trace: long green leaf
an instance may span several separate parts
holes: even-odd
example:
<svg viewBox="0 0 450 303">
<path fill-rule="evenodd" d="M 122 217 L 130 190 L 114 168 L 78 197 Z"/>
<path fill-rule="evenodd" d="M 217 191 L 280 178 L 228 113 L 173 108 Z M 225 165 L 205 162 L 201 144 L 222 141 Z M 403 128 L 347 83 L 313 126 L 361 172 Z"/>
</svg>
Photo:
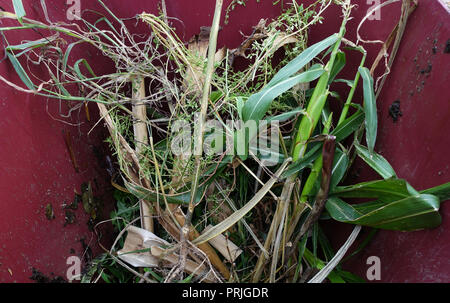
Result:
<svg viewBox="0 0 450 303">
<path fill-rule="evenodd" d="M 375 95 L 373 85 L 373 79 L 368 69 L 364 67 L 359 67 L 359 71 L 363 80 L 364 102 L 365 119 L 366 129 L 366 140 L 369 151 L 373 152 L 376 140 L 377 132 L 377 113 Z"/>
<path fill-rule="evenodd" d="M 242 110 L 242 117 L 244 121 L 252 120 L 257 121 L 262 119 L 269 108 L 273 100 L 299 83 L 304 83 L 313 81 L 322 75 L 324 71 L 323 67 L 319 66 L 315 66 L 309 70 L 298 75 L 282 80 L 271 86 L 268 86 L 259 92 L 249 97 Z"/>
<path fill-rule="evenodd" d="M 243 120 L 242 116 L 242 112 L 244 104 L 245 104 L 243 98 L 244 97 L 236 97 L 236 105 L 239 118 L 239 119 Z"/>
<path fill-rule="evenodd" d="M 431 194 L 437 196 L 440 200 L 442 202 L 448 200 L 450 200 L 450 182 L 447 182 L 447 183 L 431 188 L 424 190 L 420 191 L 421 194 Z"/>
<path fill-rule="evenodd" d="M 22 81 L 27 87 L 28 89 L 33 90 L 35 89 L 34 85 L 30 78 L 29 78 L 27 74 L 20 63 L 14 55 L 9 52 L 6 52 L 6 53 L 14 68 L 16 72 Z"/>
<path fill-rule="evenodd" d="M 299 172 L 306 167 L 312 166 L 313 162 L 320 156 L 322 144 L 317 142 L 316 145 L 311 148 L 303 157 L 296 161 L 291 164 L 283 175 L 283 177 L 288 177 Z"/>
<path fill-rule="evenodd" d="M 300 113 L 303 114 L 305 113 L 305 110 L 301 108 L 297 108 L 288 112 L 283 113 L 276 116 L 270 117 L 266 119 L 268 123 L 275 121 L 284 122 L 296 115 Z"/>
<path fill-rule="evenodd" d="M 7 45 L 6 50 L 11 52 L 14 51 L 21 50 L 24 51 L 20 53 L 15 55 L 16 58 L 20 56 L 24 53 L 30 49 L 41 47 L 49 44 L 56 40 L 58 37 L 58 35 L 55 35 L 47 37 L 41 39 L 24 43 L 17 45 Z"/>
<path fill-rule="evenodd" d="M 364 121 L 364 116 L 365 118 L 364 112 L 360 110 L 357 111 L 357 112 L 350 117 L 345 120 L 330 133 L 335 136 L 337 142 L 344 140 L 346 138 L 359 128 Z"/>
<path fill-rule="evenodd" d="M 437 227 L 441 222 L 441 217 L 439 214 L 439 200 L 436 196 L 423 194 L 418 196 L 411 196 L 390 202 L 382 202 L 378 201 L 370 202 L 358 205 L 351 205 L 336 197 L 330 197 L 327 202 L 326 208 L 331 217 L 337 221 L 391 230 L 410 231 Z"/>
<path fill-rule="evenodd" d="M 334 155 L 332 173 L 331 171 L 330 192 L 337 186 L 344 176 L 348 168 L 349 162 L 349 158 L 347 154 L 342 151 L 338 148 L 337 148 Z M 319 174 L 314 183 L 313 188 L 307 195 L 310 197 L 316 195 L 320 187 L 321 180 L 321 176 Z M 308 179 L 305 184 L 305 188 L 308 183 Z M 322 158 L 320 154 L 320 161 L 322 161 Z"/>
<path fill-rule="evenodd" d="M 355 146 L 357 154 L 361 158 L 381 176 L 385 179 L 388 179 L 392 177 L 396 177 L 396 173 L 392 167 L 386 159 L 380 155 L 374 152 L 370 153 L 368 149 L 361 145 L 356 143 Z"/>
<path fill-rule="evenodd" d="M 327 48 L 333 44 L 338 40 L 338 34 L 333 34 L 327 38 L 309 47 L 305 50 L 299 55 L 288 63 L 288 64 L 278 71 L 276 75 L 270 81 L 267 86 L 272 86 L 279 82 L 284 80 L 290 77 L 296 73 L 309 63 L 313 59 L 320 53 Z"/>
<path fill-rule="evenodd" d="M 389 202 L 405 198 L 411 195 L 406 180 L 392 178 L 391 179 L 366 182 L 360 183 L 355 185 L 338 187 L 335 188 L 330 195 L 339 197 L 344 198 L 370 198 L 379 199 L 385 202 Z"/>
<path fill-rule="evenodd" d="M 354 83 L 354 80 L 340 79 L 335 79 L 334 82 L 340 83 L 344 83 L 348 85 L 347 86 L 351 87 L 349 88 L 353 87 Z"/>
<path fill-rule="evenodd" d="M 332 69 L 330 73 L 330 77 L 328 81 L 328 84 L 331 84 L 339 73 L 344 67 L 346 63 L 346 56 L 344 52 L 340 51 L 338 51 L 336 55 L 336 56 Z"/>
<path fill-rule="evenodd" d="M 347 170 L 349 162 L 349 158 L 347 154 L 338 149 L 337 149 L 335 153 L 333 164 L 332 175 L 330 183 L 330 189 L 335 188 L 340 181 L 341 181 Z"/>
<path fill-rule="evenodd" d="M 314 130 L 318 122 L 329 93 L 326 89 L 323 93 L 321 93 L 316 97 L 312 96 L 307 108 L 307 115 L 303 116 L 298 127 L 297 134 L 295 138 L 295 144 L 293 152 L 293 159 L 296 160 L 303 155 L 306 148 L 307 142 Z M 325 73 L 319 80 L 315 91 L 322 91 L 318 87 L 323 85 L 327 78 Z"/>
</svg>

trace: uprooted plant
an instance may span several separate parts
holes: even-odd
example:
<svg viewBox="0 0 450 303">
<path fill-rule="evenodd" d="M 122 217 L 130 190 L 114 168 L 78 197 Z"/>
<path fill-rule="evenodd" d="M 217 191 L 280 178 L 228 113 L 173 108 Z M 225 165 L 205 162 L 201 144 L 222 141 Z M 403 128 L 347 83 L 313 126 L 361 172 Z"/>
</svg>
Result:
<svg viewBox="0 0 450 303">
<path fill-rule="evenodd" d="M 82 17 L 79 24 L 45 23 L 27 18 L 20 1 L 14 1 L 16 13 L 0 12 L 0 18 L 17 20 L 20 25 L 0 28 L 2 34 L 17 30 L 49 31 L 53 34 L 40 39 L 6 46 L 6 56 L 27 88 L 17 85 L 0 76 L 1 80 L 21 91 L 66 101 L 71 104 L 70 112 L 81 110 L 86 102 L 96 102 L 100 111 L 100 121 L 110 130 L 109 142 L 121 171 L 111 181 L 116 188 L 138 199 L 139 216 L 133 218 L 137 206 L 122 204 L 112 220 L 120 232 L 112 248 L 102 258 L 123 266 L 141 281 L 151 281 L 320 282 L 327 278 L 333 282 L 353 281 L 359 279 L 342 269 L 339 263 L 359 233 L 361 226 L 407 231 L 436 227 L 442 222 L 438 211 L 441 202 L 449 197 L 450 184 L 418 192 L 404 180 L 398 178 L 388 161 L 374 151 L 377 134 L 376 94 L 372 72 L 365 65 L 366 52 L 362 46 L 345 39 L 346 26 L 353 6 L 350 1 L 319 1 L 306 8 L 295 1 L 274 21 L 261 20 L 249 37 L 236 49 L 216 49 L 223 0 L 217 0 L 212 28 L 205 28 L 186 44 L 179 40 L 166 15 L 140 14 L 135 19 L 148 25 L 149 32 L 144 38 L 131 34 L 124 22 L 99 0 L 106 12 L 93 23 Z M 307 48 L 308 28 L 322 20 L 322 14 L 331 4 L 342 7 L 342 24 L 336 33 Z M 71 49 L 84 43 L 93 46 L 114 63 L 115 73 L 98 75 L 84 58 L 72 62 Z M 330 219 L 355 225 L 354 231 L 339 251 L 334 252 L 318 222 Z M 345 186 L 341 185 L 355 157 L 360 157 L 381 176 L 381 180 Z M 360 66 L 353 80 L 337 78 L 346 63 L 346 51 L 361 54 Z M 333 112 L 328 101 L 330 96 L 339 97 L 331 89 L 334 82 L 345 82 L 350 88 L 341 109 Z M 27 63 L 45 67 L 50 77 L 46 80 L 38 79 L 23 66 L 23 56 Z M 363 84 L 364 100 L 362 106 L 352 100 L 359 82 Z M 402 8 L 403 21 L 412 11 L 411 1 L 404 1 Z M 234 65 L 236 57 L 244 57 L 249 64 L 238 70 Z M 369 203 L 348 204 L 345 198 L 369 198 Z M 97 262 L 86 281 L 90 281 L 96 270 L 104 272 Z M 70 93 L 74 86 L 84 95 Z"/>
</svg>

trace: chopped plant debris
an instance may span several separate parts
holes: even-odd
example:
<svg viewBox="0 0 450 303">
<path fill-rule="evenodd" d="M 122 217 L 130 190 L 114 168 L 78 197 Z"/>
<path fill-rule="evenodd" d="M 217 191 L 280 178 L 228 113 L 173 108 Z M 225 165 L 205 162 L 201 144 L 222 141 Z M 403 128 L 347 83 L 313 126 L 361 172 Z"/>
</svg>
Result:
<svg viewBox="0 0 450 303">
<path fill-rule="evenodd" d="M 431 72 L 432 70 L 432 65 L 431 63 L 427 63 L 427 67 L 423 69 L 420 70 L 420 73 L 423 74 L 427 74 Z"/>
<path fill-rule="evenodd" d="M 66 101 L 73 105 L 70 112 L 81 112 L 88 102 L 95 102 L 102 118 L 97 127 L 105 126 L 109 133 L 109 153 L 95 152 L 98 161 L 103 161 L 104 154 L 114 155 L 104 168 L 110 173 L 116 202 L 109 221 L 120 235 L 109 253 L 93 260 L 91 247 L 81 238 L 85 266 L 90 264 L 81 281 L 130 282 L 207 282 L 353 282 L 362 279 L 342 270 L 339 264 L 352 246 L 363 226 L 402 231 L 436 228 L 442 221 L 439 211 L 440 201 L 448 198 L 450 183 L 417 193 L 405 179 L 399 179 L 387 159 L 375 151 L 378 133 L 377 104 L 386 103 L 376 99 L 393 64 L 408 18 L 417 4 L 402 10 L 391 36 L 385 42 L 372 66 L 366 66 L 367 51 L 363 40 L 351 41 L 345 34 L 351 24 L 356 1 L 314 1 L 309 7 L 295 1 L 283 7 L 279 17 L 258 21 L 249 37 L 235 33 L 242 43 L 235 49 L 216 48 L 224 0 L 216 0 L 213 22 L 187 42 L 176 33 L 168 16 L 143 13 L 136 15 L 135 22 L 124 22 L 102 1 L 97 1 L 105 11 L 97 20 L 83 20 L 76 25 L 17 20 L 15 30 L 37 30 L 50 36 L 16 45 L 9 44 L 5 33 L 6 56 L 22 82 L 16 89 Z M 335 252 L 321 228 L 323 217 L 354 226 L 353 231 L 339 251 Z M 81 201 L 91 229 L 101 212 L 102 201 L 94 196 L 95 180 L 83 183 L 75 205 Z M 310 28 L 326 21 L 324 11 L 337 4 L 341 24 L 333 30 L 333 34 L 313 44 L 308 41 Z M 71 49 L 87 44 L 111 62 L 111 73 L 102 74 L 91 67 L 89 53 L 83 59 L 75 56 Z M 374 181 L 354 184 L 344 183 L 357 156 L 381 176 Z M 419 48 L 414 64 L 420 92 L 432 68 L 431 63 L 418 62 Z M 341 76 L 349 56 L 359 61 L 359 67 L 350 78 Z M 389 106 L 389 114 L 395 123 L 402 115 L 399 99 Z M 52 76 L 39 80 L 29 67 L 37 64 Z M 77 165 L 69 132 L 65 132 L 66 144 L 75 169 Z M 75 222 L 73 201 L 65 210 L 67 225 Z M 241 251 L 238 259 L 231 261 L 227 247 L 238 247 Z M 348 85 L 338 94 L 330 89 L 337 81 Z M 137 27 L 128 27 L 136 22 L 146 26 L 146 33 L 136 33 Z M 362 86 L 363 100 L 355 102 L 354 94 Z M 335 108 L 330 105 L 331 97 L 343 100 Z M 369 199 L 369 202 L 355 205 L 352 198 Z M 387 71 L 375 79 L 372 72 L 380 69 Z M 267 144 L 255 146 L 252 139 L 264 140 Z M 245 1 L 233 0 L 231 6 L 244 5 Z M 73 96 L 71 86 L 80 86 Z M 368 18 L 362 18 L 357 31 Z M 131 253 L 125 258 L 120 251 Z"/>
<path fill-rule="evenodd" d="M 54 210 L 53 212 L 53 207 L 51 203 L 48 203 L 45 208 L 45 214 L 47 219 L 49 220 L 53 220 L 55 217 Z"/>
<path fill-rule="evenodd" d="M 75 192 L 74 199 L 71 204 L 65 204 L 63 205 L 63 209 L 67 209 L 76 210 L 78 209 L 78 205 L 81 201 L 82 200 L 80 195 L 76 193 Z"/>
<path fill-rule="evenodd" d="M 392 118 L 394 123 L 402 116 L 402 113 L 400 109 L 400 100 L 396 100 L 390 105 L 389 110 L 389 114 Z"/>
<path fill-rule="evenodd" d="M 73 211 L 69 210 L 65 210 L 65 218 L 64 227 L 70 224 L 74 224 L 76 221 L 76 215 Z"/>
<path fill-rule="evenodd" d="M 67 282 L 64 278 L 60 276 L 50 277 L 46 276 L 41 272 L 35 268 L 33 266 L 32 270 L 32 274 L 30 278 L 32 280 L 33 280 L 38 283 L 67 283 Z"/>
</svg>

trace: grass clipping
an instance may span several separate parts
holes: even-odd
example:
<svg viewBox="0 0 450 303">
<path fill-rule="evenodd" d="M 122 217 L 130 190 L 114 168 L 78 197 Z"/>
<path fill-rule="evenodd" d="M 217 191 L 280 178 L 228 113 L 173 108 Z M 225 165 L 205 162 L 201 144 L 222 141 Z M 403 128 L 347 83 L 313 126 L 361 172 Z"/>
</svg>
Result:
<svg viewBox="0 0 450 303">
<path fill-rule="evenodd" d="M 358 279 L 352 275 L 335 268 L 360 231 L 359 225 L 378 226 L 386 221 L 384 216 L 368 212 L 386 205 L 367 205 L 367 215 L 362 208 L 355 211 L 351 223 L 359 224 L 338 254 L 333 253 L 317 222 L 325 207 L 333 219 L 350 221 L 338 210 L 349 206 L 337 196 L 327 203 L 328 193 L 341 192 L 355 198 L 365 186 L 373 186 L 375 191 L 391 184 L 365 185 L 339 191 L 337 187 L 357 154 L 377 171 L 392 171 L 385 159 L 373 151 L 377 127 L 373 80 L 364 65 L 366 54 L 362 47 L 344 39 L 345 27 L 353 6 L 350 1 L 335 1 L 342 9 L 343 22 L 337 33 L 307 48 L 308 28 L 322 21 L 322 14 L 334 1 L 318 1 L 307 8 L 294 2 L 276 19 L 260 21 L 237 49 L 216 48 L 223 0 L 217 0 L 212 27 L 205 27 L 187 43 L 182 42 L 171 26 L 168 16 L 143 13 L 135 18 L 148 26 L 149 32 L 139 36 L 130 33 L 125 21 L 118 18 L 103 2 L 99 1 L 107 13 L 91 23 L 84 17 L 76 24 L 44 23 L 27 18 L 24 11 L 14 13 L 0 12 L 0 18 L 18 20 L 21 25 L 1 28 L 7 45 L 6 54 L 26 87 L 19 86 L 0 76 L 2 81 L 21 91 L 57 99 L 70 105 L 69 114 L 85 109 L 85 102 L 97 102 L 100 114 L 99 124 L 104 124 L 110 132 L 109 142 L 121 172 L 113 177 L 112 184 L 121 191 L 137 199 L 138 213 L 132 212 L 134 204 L 122 205 L 121 215 L 110 218 L 121 223 L 116 241 L 102 261 L 113 260 L 140 282 L 198 282 L 280 282 L 323 281 L 326 277 L 333 282 Z M 203 143 L 210 136 L 207 121 L 213 119 L 226 128 L 226 136 L 235 136 L 233 126 L 240 120 L 263 120 L 279 122 L 280 162 L 268 167 L 258 151 L 247 150 L 244 156 L 231 156 L 225 153 L 202 153 Z M 72 59 L 72 48 L 88 43 L 113 62 L 115 73 L 97 75 L 86 59 Z M 330 82 L 346 82 L 351 88 L 337 125 L 333 125 L 332 115 L 326 103 Z M 407 225 L 411 229 L 429 228 L 438 221 L 431 194 L 421 195 L 406 185 L 405 199 L 417 199 L 417 214 L 431 213 L 429 221 Z M 345 64 L 345 55 L 340 49 L 341 43 L 362 54 L 361 66 L 354 81 L 335 78 Z M 4 33 L 17 29 L 51 32 L 50 36 L 16 45 L 8 44 Z M 197 143 L 194 153 L 174 153 L 172 147 L 179 145 L 177 134 L 185 129 L 197 129 L 186 138 Z M 25 71 L 22 59 L 46 69 L 50 79 L 44 81 Z M 361 74 L 366 98 L 363 110 L 351 101 Z M 355 142 L 345 148 L 340 141 L 354 133 Z M 389 224 L 390 230 L 405 227 L 403 220 Z M 364 130 L 368 135 L 368 150 L 360 144 Z M 96 281 L 106 274 L 104 265 L 98 268 Z M 397 213 L 398 218 L 412 218 L 416 213 Z M 359 217 L 363 212 L 370 219 L 367 224 Z M 309 82 L 317 79 L 316 87 L 310 88 Z M 320 245 L 323 256 L 321 260 L 317 250 Z M 245 139 L 239 143 L 246 147 L 249 142 Z M 237 60 L 245 67 L 236 69 Z M 71 94 L 74 88 L 83 94 Z M 394 172 L 382 177 L 396 177 Z"/>
</svg>

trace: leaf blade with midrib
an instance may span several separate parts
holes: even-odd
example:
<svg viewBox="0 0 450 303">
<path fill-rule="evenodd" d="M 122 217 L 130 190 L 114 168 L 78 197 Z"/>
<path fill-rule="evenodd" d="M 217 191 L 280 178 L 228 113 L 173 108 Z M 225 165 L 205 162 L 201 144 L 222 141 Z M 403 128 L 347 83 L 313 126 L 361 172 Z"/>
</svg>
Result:
<svg viewBox="0 0 450 303">
<path fill-rule="evenodd" d="M 377 132 L 377 113 L 375 95 L 373 87 L 373 78 L 370 73 L 368 69 L 364 67 L 359 67 L 359 71 L 363 80 L 364 109 L 365 115 L 366 136 L 366 140 L 369 151 L 373 152 L 376 140 Z"/>
</svg>

